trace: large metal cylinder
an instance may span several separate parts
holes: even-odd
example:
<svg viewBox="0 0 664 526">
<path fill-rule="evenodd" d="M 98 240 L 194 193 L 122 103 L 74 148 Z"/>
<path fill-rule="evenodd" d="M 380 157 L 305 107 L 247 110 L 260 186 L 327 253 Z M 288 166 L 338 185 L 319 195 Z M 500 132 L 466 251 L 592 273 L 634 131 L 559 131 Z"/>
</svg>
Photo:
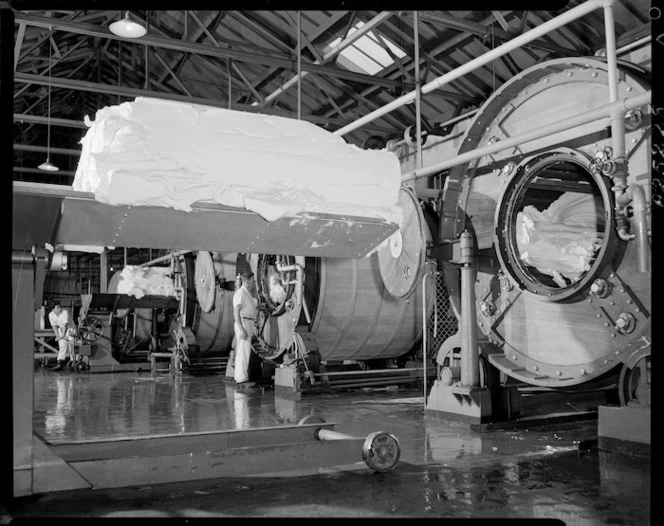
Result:
<svg viewBox="0 0 664 526">
<path fill-rule="evenodd" d="M 186 285 L 186 326 L 190 327 L 195 336 L 199 352 L 205 354 L 226 354 L 230 352 L 233 336 L 232 287 L 226 286 L 227 282 L 234 283 L 237 265 L 237 254 L 224 254 L 216 252 L 199 252 L 186 254 L 178 259 L 179 271 L 183 273 L 182 280 Z"/>
<path fill-rule="evenodd" d="M 608 118 L 519 145 L 452 168 L 445 186 L 441 239 L 456 239 L 467 228 L 474 236 L 476 275 L 475 289 L 478 327 L 491 342 L 489 360 L 503 372 L 528 384 L 557 387 L 578 385 L 611 372 L 650 341 L 651 274 L 638 265 L 639 240 L 624 241 L 617 230 L 616 189 L 611 174 L 613 159 L 626 154 L 628 169 L 626 184 L 641 186 L 649 202 L 651 180 L 650 149 L 650 109 L 646 106 L 626 114 L 625 152 L 615 152 Z M 609 102 L 607 63 L 597 58 L 555 59 L 528 69 L 500 87 L 479 111 L 464 137 L 459 154 L 595 109 Z M 621 62 L 617 97 L 621 99 L 646 92 L 650 87 L 645 70 Z M 636 215 L 627 214 L 618 224 L 631 224 L 631 233 L 649 228 Z"/>
<path fill-rule="evenodd" d="M 323 361 L 391 359 L 406 355 L 419 342 L 422 332 L 422 295 L 418 280 L 426 269 L 433 270 L 433 264 L 425 259 L 426 242 L 434 239 L 430 228 L 424 219 L 419 203 L 411 191 L 402 190 L 403 198 L 408 205 L 403 207 L 416 217 L 406 217 L 404 223 L 408 233 L 413 228 L 415 234 L 409 238 L 399 237 L 397 248 L 388 244 L 386 248 L 398 255 L 392 263 L 388 262 L 383 265 L 393 279 L 389 284 L 403 297 L 397 297 L 389 292 L 382 277 L 377 253 L 363 259 L 283 257 L 268 255 L 252 255 L 249 259 L 252 271 L 256 274 L 259 293 L 270 311 L 260 319 L 259 328 L 264 357 L 276 357 L 292 344 L 293 327 L 303 328 L 312 335 Z M 301 308 L 293 299 L 294 286 L 278 280 L 276 271 L 279 266 L 292 268 L 299 265 L 302 270 L 304 287 L 304 303 Z M 297 275 L 295 270 L 284 273 L 286 282 L 296 280 Z M 428 299 L 429 309 L 433 308 L 434 295 Z M 410 267 L 400 260 L 406 257 Z"/>
</svg>

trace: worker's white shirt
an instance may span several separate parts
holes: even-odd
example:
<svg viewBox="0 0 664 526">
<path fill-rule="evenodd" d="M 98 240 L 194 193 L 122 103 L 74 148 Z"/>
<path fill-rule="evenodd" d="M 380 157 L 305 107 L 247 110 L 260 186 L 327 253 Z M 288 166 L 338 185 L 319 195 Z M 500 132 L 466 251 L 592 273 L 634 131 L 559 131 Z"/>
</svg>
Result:
<svg viewBox="0 0 664 526">
<path fill-rule="evenodd" d="M 52 310 L 49 314 L 49 321 L 52 327 L 56 327 L 60 328 L 64 330 L 73 326 L 72 322 L 71 322 L 69 313 L 66 309 L 62 309 L 59 315 L 56 315 Z"/>
<path fill-rule="evenodd" d="M 253 297 L 247 288 L 244 285 L 234 293 L 233 300 L 233 307 L 240 305 L 240 314 L 241 318 L 249 318 L 256 319 L 257 309 L 257 299 Z"/>
</svg>

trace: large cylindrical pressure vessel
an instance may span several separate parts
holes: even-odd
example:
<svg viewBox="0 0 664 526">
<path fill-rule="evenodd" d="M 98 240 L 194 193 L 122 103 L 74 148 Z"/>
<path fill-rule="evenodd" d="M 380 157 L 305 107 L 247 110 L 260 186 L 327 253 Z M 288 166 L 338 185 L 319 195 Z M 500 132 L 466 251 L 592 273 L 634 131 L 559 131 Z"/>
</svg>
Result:
<svg viewBox="0 0 664 526">
<path fill-rule="evenodd" d="M 400 297 L 391 294 L 382 277 L 377 253 L 361 259 L 295 257 L 291 256 L 253 255 L 248 258 L 257 279 L 258 292 L 267 308 L 258 325 L 264 357 L 276 357 L 292 344 L 292 329 L 305 327 L 314 338 L 322 361 L 390 359 L 401 357 L 414 348 L 422 335 L 423 309 L 420 277 L 426 272 L 435 270 L 434 264 L 425 259 L 426 242 L 433 239 L 414 193 L 402 190 L 405 214 L 406 233 L 417 238 L 402 237 L 385 248 L 407 259 L 407 265 L 401 261 L 386 262 L 387 274 L 393 278 L 390 284 Z M 295 301 L 297 270 L 292 270 L 279 274 L 278 267 L 295 269 L 298 265 L 302 273 L 304 302 L 301 306 Z M 427 297 L 427 311 L 432 311 L 434 298 L 433 294 Z"/>
<path fill-rule="evenodd" d="M 476 273 L 475 292 L 478 327 L 492 343 L 485 347 L 491 363 L 510 376 L 533 385 L 556 387 L 578 385 L 609 373 L 650 344 L 651 275 L 643 260 L 649 259 L 650 241 L 629 235 L 649 230 L 651 173 L 650 108 L 646 105 L 620 114 L 625 126 L 624 152 L 614 151 L 616 143 L 608 117 L 509 148 L 451 168 L 445 187 L 440 239 L 456 239 L 467 229 L 473 236 Z M 498 89 L 476 114 L 463 139 L 459 154 L 492 144 L 598 108 L 609 103 L 607 62 L 599 58 L 554 59 L 525 70 Z M 645 93 L 650 87 L 646 71 L 635 66 L 619 62 L 618 100 Z M 627 161 L 626 183 L 613 176 L 622 156 Z M 633 198 L 627 209 L 617 206 L 629 196 Z"/>
<path fill-rule="evenodd" d="M 180 257 L 180 270 L 183 274 L 183 281 L 186 285 L 186 326 L 190 327 L 196 339 L 196 344 L 200 353 L 209 354 L 227 354 L 230 350 L 233 337 L 233 322 L 232 301 L 237 262 L 237 254 L 224 254 L 216 252 L 199 251 L 186 254 Z"/>
</svg>

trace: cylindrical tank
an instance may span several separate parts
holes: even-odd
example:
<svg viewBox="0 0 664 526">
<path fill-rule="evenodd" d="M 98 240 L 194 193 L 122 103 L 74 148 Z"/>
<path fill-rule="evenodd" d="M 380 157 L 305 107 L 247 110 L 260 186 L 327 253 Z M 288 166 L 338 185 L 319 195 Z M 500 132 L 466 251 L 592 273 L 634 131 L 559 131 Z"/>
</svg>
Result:
<svg viewBox="0 0 664 526">
<path fill-rule="evenodd" d="M 385 264 L 392 279 L 390 284 L 401 297 L 396 297 L 389 292 L 381 276 L 378 252 L 361 259 L 321 258 L 263 255 L 250 255 L 249 260 L 252 271 L 256 274 L 258 291 L 268 310 L 259 320 L 259 336 L 264 357 L 276 357 L 292 344 L 292 331 L 295 326 L 305 327 L 314 338 L 322 361 L 390 359 L 401 357 L 414 348 L 422 335 L 422 295 L 420 278 L 424 272 L 435 270 L 434 263 L 425 260 L 426 242 L 433 238 L 419 204 L 412 191 L 402 190 L 403 207 L 406 214 L 404 225 L 407 234 L 414 228 L 415 238 L 400 236 L 396 243 L 387 243 L 385 248 L 408 260 L 410 268 L 399 259 Z M 282 265 L 300 265 L 303 270 L 304 290 L 304 304 L 301 309 L 293 299 L 295 287 L 296 270 L 286 272 L 281 281 L 277 272 L 277 261 Z M 433 296 L 427 298 L 427 311 L 433 308 Z"/>
<path fill-rule="evenodd" d="M 492 364 L 516 379 L 538 386 L 558 387 L 578 385 L 614 371 L 633 354 L 650 345 L 651 272 L 638 269 L 637 242 L 621 240 L 616 229 L 615 180 L 601 172 L 621 152 L 613 152 L 610 121 L 606 118 L 492 154 L 451 169 L 445 187 L 440 239 L 457 239 L 465 229 L 473 235 L 476 271 L 475 292 L 478 327 L 492 343 L 484 347 Z M 476 114 L 461 143 L 459 154 L 595 109 L 609 102 L 607 64 L 600 58 L 553 59 L 524 71 L 499 88 Z M 639 185 L 650 202 L 650 110 L 646 105 L 625 115 L 628 169 L 627 186 Z M 641 94 L 651 88 L 645 71 L 631 64 L 619 63 L 618 99 Z M 635 232 L 637 217 L 629 218 L 625 220 Z M 453 265 L 447 265 L 447 279 L 454 275 Z"/>
<path fill-rule="evenodd" d="M 195 336 L 199 352 L 203 354 L 227 354 L 230 350 L 233 337 L 233 321 L 232 302 L 234 282 L 237 265 L 237 254 L 224 254 L 216 252 L 199 251 L 187 253 L 179 258 L 180 271 L 186 287 L 186 326 L 190 327 Z"/>
</svg>

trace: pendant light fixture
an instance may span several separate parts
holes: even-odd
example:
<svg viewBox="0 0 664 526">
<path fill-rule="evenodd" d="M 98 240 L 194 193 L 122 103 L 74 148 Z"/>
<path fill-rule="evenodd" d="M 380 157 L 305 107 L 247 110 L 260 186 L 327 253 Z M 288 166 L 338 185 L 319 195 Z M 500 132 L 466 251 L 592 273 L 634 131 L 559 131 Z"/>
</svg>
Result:
<svg viewBox="0 0 664 526">
<path fill-rule="evenodd" d="M 145 35 L 147 31 L 145 27 L 129 18 L 129 11 L 126 11 L 124 18 L 109 25 L 110 31 L 115 35 L 127 38 L 139 38 Z"/>
<path fill-rule="evenodd" d="M 52 44 L 49 37 L 49 73 L 48 96 L 47 138 L 47 158 L 45 162 L 38 166 L 38 169 L 45 171 L 49 171 L 53 172 L 59 170 L 59 168 L 50 162 L 50 135 L 51 123 L 50 119 L 51 111 L 51 82 L 52 60 Z"/>
</svg>

